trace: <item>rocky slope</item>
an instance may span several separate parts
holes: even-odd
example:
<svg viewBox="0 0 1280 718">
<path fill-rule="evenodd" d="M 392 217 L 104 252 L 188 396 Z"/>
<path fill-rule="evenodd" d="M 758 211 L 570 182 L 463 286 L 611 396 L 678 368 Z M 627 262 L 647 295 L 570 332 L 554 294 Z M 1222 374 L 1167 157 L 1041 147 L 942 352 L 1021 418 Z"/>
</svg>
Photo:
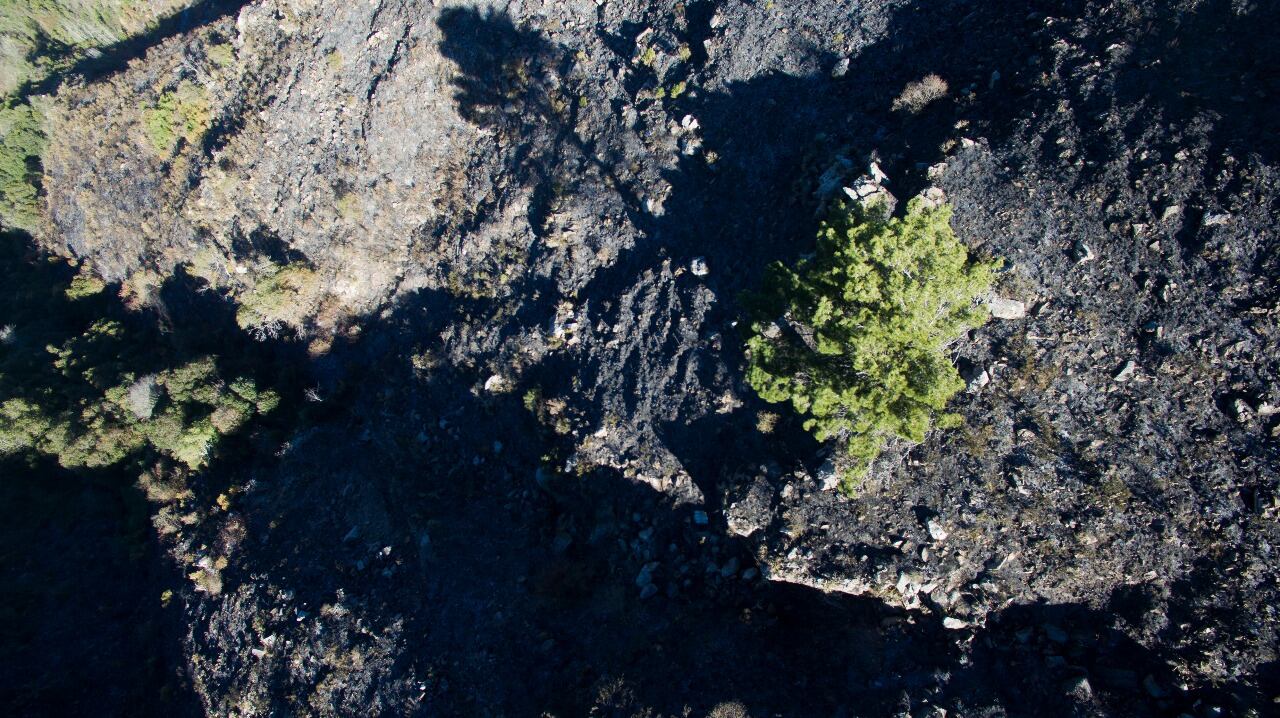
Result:
<svg viewBox="0 0 1280 718">
<path fill-rule="evenodd" d="M 1277 175 L 1275 10 L 1264 2 L 1038 2 L 1017 8 L 976 2 L 517 2 L 479 6 L 398 1 L 259 0 L 156 43 L 120 71 L 62 84 L 50 109 L 43 247 L 80 259 L 173 322 L 210 321 L 175 298 L 210 289 L 241 307 L 263 301 L 282 267 L 295 268 L 289 294 L 240 324 L 294 361 L 316 411 L 284 444 L 216 465 L 181 498 L 152 489 L 156 533 L 184 574 L 181 676 L 207 713 L 219 715 L 1266 715 L 1277 701 L 1277 406 Z M 823 202 L 875 166 L 898 198 L 937 188 L 955 205 L 955 231 L 975 251 L 1004 259 L 1001 316 L 954 347 L 970 388 L 956 403 L 967 426 L 888 452 L 852 499 L 831 490 L 829 456 L 782 411 L 759 402 L 742 381 L 741 300 L 770 261 L 807 253 Z M 159 143 L 147 119 L 181 91 L 196 98 L 185 136 Z M 936 100 L 912 102 L 903 90 L 932 74 L 946 82 Z"/>
</svg>

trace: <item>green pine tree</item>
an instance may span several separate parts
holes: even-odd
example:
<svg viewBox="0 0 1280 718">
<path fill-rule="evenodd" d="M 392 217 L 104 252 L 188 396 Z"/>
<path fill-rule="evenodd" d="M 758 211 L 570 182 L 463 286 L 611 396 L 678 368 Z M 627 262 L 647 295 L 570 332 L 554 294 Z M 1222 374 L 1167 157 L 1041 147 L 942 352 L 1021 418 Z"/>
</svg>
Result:
<svg viewBox="0 0 1280 718">
<path fill-rule="evenodd" d="M 839 207 L 821 227 L 815 256 L 790 269 L 778 263 L 771 267 L 762 293 L 755 298 L 760 310 L 747 343 L 750 360 L 748 382 L 767 402 L 788 403 L 804 418 L 804 427 L 820 440 L 842 439 L 854 466 L 844 479 L 846 492 L 878 456 L 890 436 L 921 442 L 932 424 L 955 425 L 959 418 L 944 412 L 947 401 L 964 386 L 946 351 L 950 343 L 987 320 L 988 312 L 979 300 L 990 288 L 994 264 L 972 260 L 950 227 L 950 206 L 930 208 L 918 199 L 909 203 L 905 217 L 894 218 L 849 207 Z"/>
</svg>

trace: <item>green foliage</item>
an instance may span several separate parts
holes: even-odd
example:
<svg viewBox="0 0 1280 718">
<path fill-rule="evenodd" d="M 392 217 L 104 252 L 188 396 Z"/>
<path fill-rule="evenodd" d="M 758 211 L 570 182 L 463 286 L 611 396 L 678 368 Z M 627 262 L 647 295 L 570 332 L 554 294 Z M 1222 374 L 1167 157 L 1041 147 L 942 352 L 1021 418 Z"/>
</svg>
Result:
<svg viewBox="0 0 1280 718">
<path fill-rule="evenodd" d="M 209 45 L 206 52 L 209 59 L 214 65 L 220 68 L 226 68 L 231 66 L 235 60 L 235 53 L 234 46 L 229 43 L 218 43 Z"/>
<path fill-rule="evenodd" d="M 954 425 L 958 417 L 942 414 L 948 400 L 964 385 L 946 352 L 947 344 L 989 318 L 978 298 L 990 288 L 993 264 L 972 261 L 950 228 L 950 207 L 929 208 L 913 199 L 903 219 L 841 207 L 820 228 L 816 255 L 791 269 L 778 264 L 771 267 L 764 292 L 757 298 L 760 312 L 747 343 L 750 354 L 749 384 L 768 402 L 788 402 L 804 418 L 804 427 L 820 440 L 843 438 L 854 466 L 845 479 L 845 489 L 870 466 L 890 436 L 921 442 L 933 420 L 944 426 Z M 779 323 L 792 330 L 780 331 Z"/>
<path fill-rule="evenodd" d="M 275 268 L 258 280 L 250 290 L 241 295 L 236 317 L 238 325 L 246 329 L 276 326 L 296 320 L 306 297 L 313 294 L 318 287 L 319 277 L 315 271 L 301 264 L 292 264 Z"/>
<path fill-rule="evenodd" d="M 14 106 L 0 108 L 0 219 L 6 224 L 28 230 L 35 229 L 40 217 L 39 190 L 41 179 L 40 159 L 47 143 L 41 112 L 23 102 Z"/>
<path fill-rule="evenodd" d="M 197 142 L 212 125 L 212 107 L 206 91 L 199 85 L 184 79 L 175 90 L 164 92 L 154 106 L 143 110 L 143 126 L 148 140 L 158 153 L 165 155 L 173 151 L 178 139 L 185 140 L 189 144 Z"/>
<path fill-rule="evenodd" d="M 261 389 L 250 376 L 226 376 L 213 356 L 177 357 L 154 333 L 132 321 L 99 282 L 85 274 L 73 276 L 61 265 L 43 261 L 33 266 L 15 256 L 16 238 L 4 237 L 5 252 L 0 254 L 0 304 L 11 310 L 5 319 L 12 322 L 0 356 L 0 457 L 30 451 L 53 456 L 67 468 L 100 468 L 115 465 L 139 455 L 166 456 L 195 470 L 204 467 L 222 438 L 239 430 L 254 417 L 272 411 L 280 401 L 275 392 Z"/>
<path fill-rule="evenodd" d="M 65 295 L 72 300 L 79 300 L 100 294 L 104 290 L 106 285 L 89 271 L 83 270 L 74 277 L 65 291 Z"/>
</svg>

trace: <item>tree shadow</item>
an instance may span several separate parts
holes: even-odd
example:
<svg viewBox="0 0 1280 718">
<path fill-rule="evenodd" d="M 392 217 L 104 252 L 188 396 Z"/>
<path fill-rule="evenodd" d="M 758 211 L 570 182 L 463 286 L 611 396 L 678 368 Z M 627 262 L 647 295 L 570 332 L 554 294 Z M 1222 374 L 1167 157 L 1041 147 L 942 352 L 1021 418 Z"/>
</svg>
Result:
<svg viewBox="0 0 1280 718">
<path fill-rule="evenodd" d="M 411 296 L 360 341 L 337 352 L 348 373 L 379 377 L 366 388 L 396 386 L 394 394 L 353 399 L 349 408 L 310 426 L 279 460 L 265 459 L 253 473 L 264 478 L 235 507 L 257 542 L 225 575 L 228 594 L 241 584 L 288 587 L 301 620 L 290 611 L 267 627 L 286 636 L 308 635 L 309 615 L 335 603 L 357 610 L 375 633 L 394 619 L 402 621 L 396 663 L 365 688 L 380 696 L 393 681 L 408 676 L 423 687 L 411 714 L 630 715 L 638 711 L 705 714 L 720 703 L 739 701 L 754 715 L 886 715 L 938 706 L 962 713 L 1001 709 L 1010 715 L 1175 715 L 1204 700 L 1227 706 L 1256 705 L 1263 697 L 1245 686 L 1177 693 L 1162 651 L 1138 644 L 1117 628 L 1117 619 L 1137 620 L 1146 605 L 1119 591 L 1106 610 L 1080 605 L 1023 604 L 992 613 L 985 626 L 948 630 L 939 613 L 896 609 L 876 598 L 847 596 L 743 575 L 754 566 L 750 548 L 716 521 L 701 525 L 691 506 L 604 468 L 577 475 L 546 459 L 553 441 L 516 392 L 489 394 L 480 391 L 486 370 L 446 363 L 425 374 L 386 349 L 407 337 L 433 336 L 459 318 L 434 310 L 448 299 L 426 292 Z M 254 685 L 280 701 L 279 708 L 306 686 L 289 674 L 286 652 Z M 643 587 L 642 574 L 656 587 L 650 596 Z"/>
</svg>

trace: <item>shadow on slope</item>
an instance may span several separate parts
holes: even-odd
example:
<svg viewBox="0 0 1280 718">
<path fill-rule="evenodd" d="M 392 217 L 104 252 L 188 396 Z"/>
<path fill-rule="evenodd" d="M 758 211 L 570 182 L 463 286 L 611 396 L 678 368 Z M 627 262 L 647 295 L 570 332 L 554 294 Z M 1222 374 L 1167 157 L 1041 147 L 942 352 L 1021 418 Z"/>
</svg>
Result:
<svg viewBox="0 0 1280 718">
<path fill-rule="evenodd" d="M 284 652 L 271 663 L 238 656 L 228 664 L 263 667 L 258 689 L 273 697 L 282 711 L 298 694 L 337 708 L 361 705 L 419 715 L 629 715 L 655 713 L 704 715 L 719 703 L 738 701 L 753 715 L 888 715 L 933 705 L 963 712 L 1002 708 L 1012 715 L 1176 714 L 1204 693 L 1153 701 L 1141 692 L 1148 675 L 1160 687 L 1174 684 L 1159 655 L 1113 629 L 1113 615 L 1081 606 L 1029 605 L 997 612 L 985 628 L 946 631 L 938 614 L 904 612 L 879 602 L 742 576 L 752 564 L 749 550 L 716 519 L 704 528 L 693 521 L 693 508 L 608 470 L 562 473 L 546 462 L 556 443 L 524 407 L 518 393 L 484 393 L 484 368 L 442 365 L 425 374 L 392 348 L 406 337 L 435 337 L 466 315 L 440 296 L 423 292 L 405 299 L 390 317 L 330 358 L 352 382 L 351 404 L 294 436 L 281 460 L 260 457 L 253 488 L 236 501 L 251 541 L 225 574 L 225 595 L 243 584 L 287 587 L 298 610 L 265 617 L 266 631 L 294 637 L 311 635 L 315 614 L 336 603 L 361 613 L 372 636 L 398 624 L 395 664 L 370 664 L 357 687 L 315 690 L 288 669 L 304 657 Z M 232 669 L 203 677 L 214 690 L 243 690 L 244 674 Z M 421 693 L 401 704 L 385 702 L 396 679 L 413 678 Z M 209 637 L 199 616 L 219 605 L 216 600 L 195 609 L 197 645 Z M 643 599 L 641 573 L 656 587 Z"/>
</svg>

